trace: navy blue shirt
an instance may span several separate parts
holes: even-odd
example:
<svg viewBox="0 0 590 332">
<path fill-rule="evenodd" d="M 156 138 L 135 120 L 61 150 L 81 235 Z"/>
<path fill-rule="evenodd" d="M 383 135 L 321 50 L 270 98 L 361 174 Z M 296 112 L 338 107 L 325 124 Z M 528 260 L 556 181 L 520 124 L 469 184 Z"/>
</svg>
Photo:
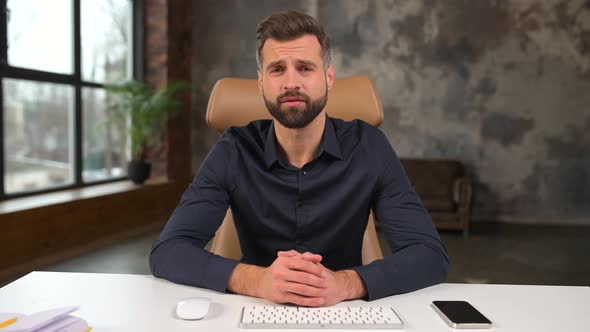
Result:
<svg viewBox="0 0 590 332">
<path fill-rule="evenodd" d="M 277 256 L 277 251 L 294 249 L 302 253 L 306 251 L 322 255 L 322 264 L 332 270 L 353 269 L 359 274 L 367 288 L 369 300 L 411 291 L 446 281 L 448 269 L 448 256 L 429 215 L 410 183 L 400 162 L 384 134 L 378 129 L 360 120 L 349 122 L 327 117 L 319 152 L 316 158 L 300 169 L 289 164 L 279 152 L 272 120 L 255 121 L 244 127 L 233 127 L 227 130 L 210 152 L 163 230 L 150 255 L 150 264 L 153 275 L 177 283 L 225 292 L 230 274 L 239 262 L 212 254 L 203 249 L 221 224 L 228 208 L 231 208 L 243 255 L 241 262 L 261 266 L 270 266 Z M 371 208 L 375 214 L 379 228 L 389 243 L 393 253 L 368 265 L 362 265 L 361 250 L 363 237 Z"/>
</svg>

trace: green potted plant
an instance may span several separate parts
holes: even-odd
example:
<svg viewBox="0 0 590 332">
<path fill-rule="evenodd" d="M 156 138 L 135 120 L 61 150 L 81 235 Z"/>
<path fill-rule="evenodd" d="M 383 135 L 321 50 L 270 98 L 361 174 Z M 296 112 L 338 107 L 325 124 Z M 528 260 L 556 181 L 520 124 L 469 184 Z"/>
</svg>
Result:
<svg viewBox="0 0 590 332">
<path fill-rule="evenodd" d="M 181 93 L 189 91 L 191 87 L 189 83 L 182 81 L 171 81 L 155 91 L 142 82 L 132 80 L 121 83 L 107 85 L 106 88 L 110 96 L 107 108 L 107 121 L 127 124 L 129 129 L 132 159 L 128 164 L 128 176 L 135 184 L 141 184 L 150 176 L 151 164 L 145 160 L 148 147 L 156 147 L 161 143 L 162 135 L 167 120 L 181 108 L 181 102 L 178 98 Z"/>
</svg>

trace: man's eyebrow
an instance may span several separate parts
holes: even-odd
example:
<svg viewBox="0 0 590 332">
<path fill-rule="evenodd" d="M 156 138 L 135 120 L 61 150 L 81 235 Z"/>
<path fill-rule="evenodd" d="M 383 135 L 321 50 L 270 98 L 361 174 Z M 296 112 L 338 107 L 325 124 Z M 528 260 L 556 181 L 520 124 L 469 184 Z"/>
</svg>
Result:
<svg viewBox="0 0 590 332">
<path fill-rule="evenodd" d="M 318 67 L 316 63 L 310 60 L 298 59 L 297 62 L 298 65 L 303 65 L 308 66 L 313 68 L 317 68 Z M 268 70 L 276 66 L 285 64 L 285 60 L 277 60 L 270 63 L 266 66 L 266 70 Z"/>
<path fill-rule="evenodd" d="M 308 66 L 315 68 L 317 68 L 317 66 L 314 62 L 306 60 L 297 60 L 298 64 L 300 64 Z"/>
<path fill-rule="evenodd" d="M 278 65 L 284 64 L 286 62 L 283 60 L 278 60 L 274 61 L 268 64 L 266 67 L 267 70 L 274 67 Z"/>
</svg>

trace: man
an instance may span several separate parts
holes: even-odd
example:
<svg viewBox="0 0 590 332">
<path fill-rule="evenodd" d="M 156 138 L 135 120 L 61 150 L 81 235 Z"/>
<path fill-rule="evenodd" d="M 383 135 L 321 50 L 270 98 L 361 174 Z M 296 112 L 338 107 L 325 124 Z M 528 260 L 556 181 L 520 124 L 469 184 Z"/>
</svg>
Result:
<svg viewBox="0 0 590 332">
<path fill-rule="evenodd" d="M 328 117 L 324 110 L 328 93 L 334 81 L 334 69 L 330 61 L 330 48 L 327 36 L 314 18 L 299 12 L 292 11 L 273 14 L 261 22 L 257 30 L 258 87 L 273 120 L 255 121 L 244 127 L 229 129 L 212 149 L 165 227 L 149 256 L 153 275 L 178 283 L 259 297 L 278 303 L 291 303 L 304 306 L 329 306 L 345 300 L 363 298 L 370 300 L 410 291 L 446 281 L 448 257 L 428 213 L 413 189 L 398 159 L 386 138 L 379 130 L 361 121 L 346 122 Z M 231 207 L 243 254 L 241 262 L 214 255 L 203 249 L 221 223 L 229 205 Z M 392 249 L 391 255 L 367 265 L 361 265 L 362 237 L 372 208 Z"/>
</svg>

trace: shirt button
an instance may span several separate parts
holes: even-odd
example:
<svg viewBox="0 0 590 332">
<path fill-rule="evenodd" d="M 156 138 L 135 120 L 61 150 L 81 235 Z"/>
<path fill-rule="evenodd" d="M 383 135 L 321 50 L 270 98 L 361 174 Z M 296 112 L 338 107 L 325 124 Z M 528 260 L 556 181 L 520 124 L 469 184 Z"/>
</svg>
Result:
<svg viewBox="0 0 590 332">
<path fill-rule="evenodd" d="M 304 170 L 302 170 L 301 173 L 301 175 L 306 176 L 307 174 L 308 173 Z"/>
</svg>

